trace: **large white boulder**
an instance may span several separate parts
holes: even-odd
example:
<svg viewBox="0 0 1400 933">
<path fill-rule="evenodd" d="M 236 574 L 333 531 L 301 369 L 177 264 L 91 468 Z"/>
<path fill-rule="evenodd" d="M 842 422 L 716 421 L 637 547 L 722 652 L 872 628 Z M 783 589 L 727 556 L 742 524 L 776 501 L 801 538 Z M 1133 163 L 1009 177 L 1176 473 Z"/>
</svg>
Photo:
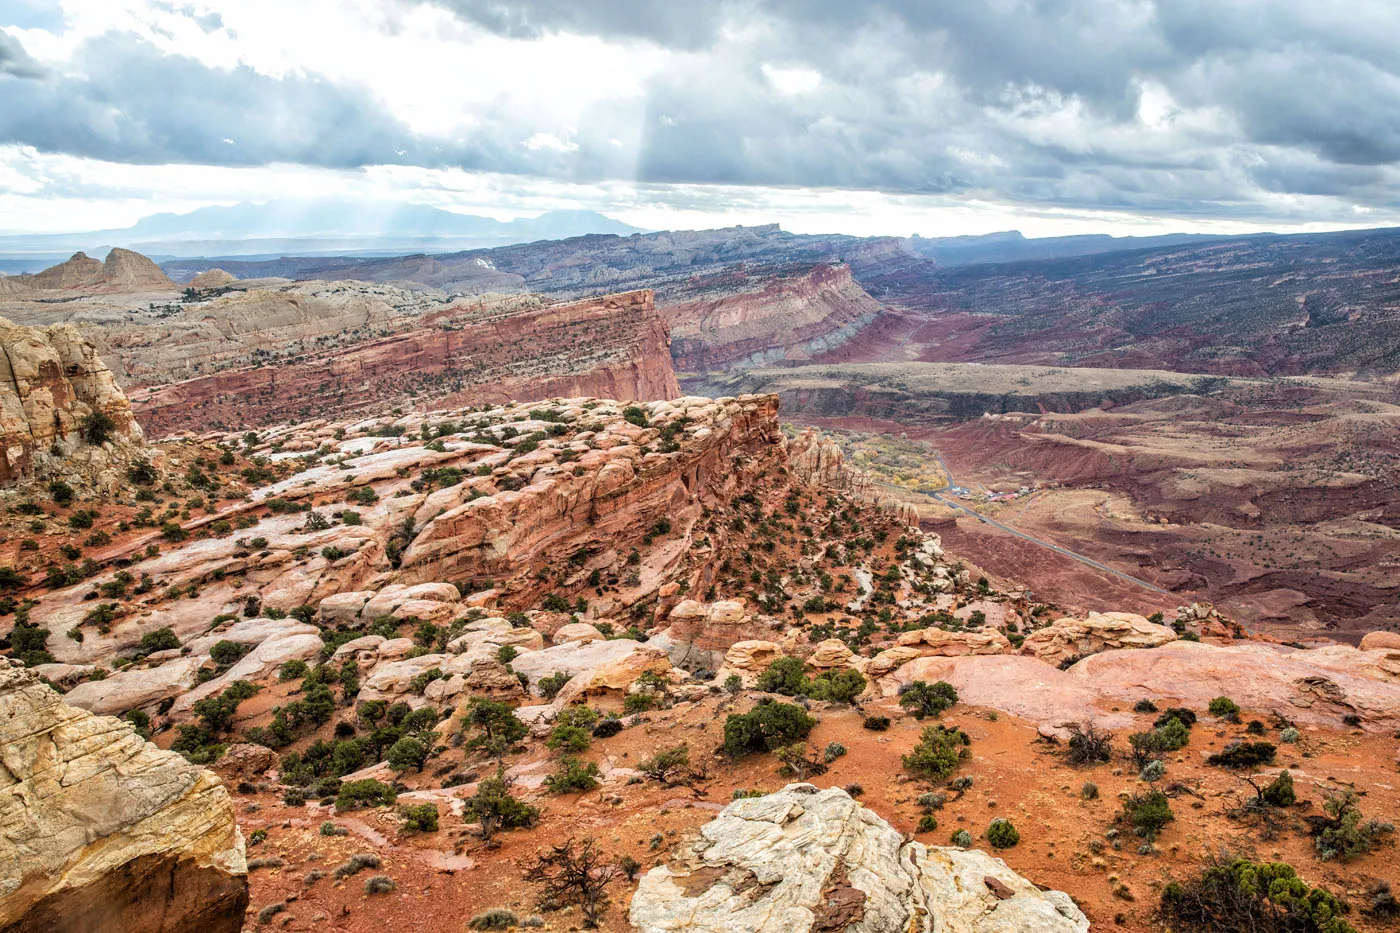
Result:
<svg viewBox="0 0 1400 933">
<path fill-rule="evenodd" d="M 1066 893 L 1042 890 L 984 852 L 909 843 L 889 824 L 836 787 L 822 791 L 809 784 L 793 784 L 774 794 L 732 802 L 673 863 L 655 868 L 643 876 L 630 907 L 630 920 L 641 933 L 809 933 L 846 929 L 855 933 L 903 933 L 932 930 L 941 933 L 1087 933 L 1090 923 Z"/>
</svg>

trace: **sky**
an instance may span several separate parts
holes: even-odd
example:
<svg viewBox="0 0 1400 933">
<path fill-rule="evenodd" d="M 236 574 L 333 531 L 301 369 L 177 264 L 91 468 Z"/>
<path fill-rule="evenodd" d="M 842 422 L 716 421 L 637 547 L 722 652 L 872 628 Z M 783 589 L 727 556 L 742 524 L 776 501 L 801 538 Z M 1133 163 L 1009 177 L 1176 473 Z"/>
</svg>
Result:
<svg viewBox="0 0 1400 933">
<path fill-rule="evenodd" d="M 554 209 L 595 209 L 645 229 L 696 228 L 778 222 L 790 231 L 939 236 L 1019 229 L 1027 234 L 1294 231 L 1400 224 L 1400 4 L 1390 0 L 874 0 L 206 0 L 0 0 L 0 230 L 57 232 L 127 226 L 148 213 L 292 197 L 406 201 L 506 220 Z"/>
</svg>

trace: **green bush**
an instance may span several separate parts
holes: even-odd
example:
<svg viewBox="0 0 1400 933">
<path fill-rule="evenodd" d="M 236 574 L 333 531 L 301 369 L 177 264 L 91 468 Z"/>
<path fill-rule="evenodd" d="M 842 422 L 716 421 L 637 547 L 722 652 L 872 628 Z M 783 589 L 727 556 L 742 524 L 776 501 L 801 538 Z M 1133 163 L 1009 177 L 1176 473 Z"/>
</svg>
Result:
<svg viewBox="0 0 1400 933">
<path fill-rule="evenodd" d="M 903 766 L 920 777 L 930 780 L 940 780 L 949 776 L 968 753 L 967 748 L 970 744 L 970 738 L 959 729 L 946 727 L 940 724 L 927 727 L 922 732 L 919 743 L 906 755 L 902 757 Z"/>
<path fill-rule="evenodd" d="M 925 814 L 920 817 L 916 830 L 919 833 L 925 833 L 935 831 L 938 826 L 937 818 L 930 814 Z"/>
<path fill-rule="evenodd" d="M 167 650 L 178 649 L 181 643 L 170 627 L 163 627 L 142 635 L 140 642 L 140 648 L 143 652 L 150 653 Z"/>
<path fill-rule="evenodd" d="M 437 832 L 439 828 L 439 816 L 436 806 L 430 803 L 416 805 L 404 805 L 399 807 L 399 814 L 403 821 L 402 828 L 408 832 Z"/>
<path fill-rule="evenodd" d="M 598 786 L 598 776 L 600 772 L 597 763 L 587 762 L 572 756 L 561 757 L 557 771 L 545 777 L 545 785 L 552 793 L 559 794 L 590 791 Z"/>
<path fill-rule="evenodd" d="M 431 750 L 428 745 L 418 739 L 408 736 L 404 736 L 396 741 L 389 749 L 386 760 L 393 770 L 401 772 L 412 768 L 417 771 L 421 771 Z"/>
<path fill-rule="evenodd" d="M 1182 933 L 1234 933 L 1239 930 L 1260 933 L 1355 933 L 1355 928 L 1341 918 L 1348 908 L 1327 890 L 1310 886 L 1298 877 L 1293 867 L 1285 863 L 1261 863 L 1242 859 L 1209 862 L 1200 877 L 1186 882 L 1171 882 L 1162 890 L 1161 916 Z"/>
<path fill-rule="evenodd" d="M 1296 804 L 1296 793 L 1294 781 L 1289 770 L 1285 769 L 1279 774 L 1277 778 L 1264 789 L 1260 795 L 1264 802 L 1274 807 L 1290 807 Z"/>
<path fill-rule="evenodd" d="M 572 677 L 564 672 L 557 672 L 551 675 L 542 678 L 536 683 L 544 699 L 553 700 Z"/>
<path fill-rule="evenodd" d="M 1175 819 L 1168 800 L 1163 792 L 1154 789 L 1140 794 L 1130 796 L 1124 800 L 1120 820 L 1132 826 L 1139 835 L 1149 840 L 1154 839 L 1164 826 Z"/>
<path fill-rule="evenodd" d="M 342 782 L 335 803 L 337 811 L 370 807 L 391 806 L 396 802 L 397 794 L 393 787 L 371 778 Z"/>
<path fill-rule="evenodd" d="M 776 693 L 788 696 L 802 695 L 806 680 L 804 675 L 805 665 L 800 659 L 793 657 L 780 657 L 772 662 L 760 676 L 756 685 L 758 690 L 768 693 Z"/>
<path fill-rule="evenodd" d="M 300 678 L 304 678 L 307 674 L 309 669 L 305 661 L 293 659 L 283 662 L 279 669 L 279 679 L 283 681 L 288 681 Z"/>
<path fill-rule="evenodd" d="M 1381 836 L 1394 832 L 1393 824 L 1373 819 L 1366 821 L 1358 805 L 1359 797 L 1353 789 L 1346 788 L 1329 796 L 1323 805 L 1325 817 L 1314 817 L 1309 820 L 1318 858 L 1325 861 L 1337 859 L 1345 860 L 1370 852 Z"/>
<path fill-rule="evenodd" d="M 890 717 L 876 716 L 865 716 L 861 725 L 867 730 L 879 732 L 887 731 L 891 723 Z"/>
<path fill-rule="evenodd" d="M 797 705 L 776 702 L 761 703 L 748 713 L 729 715 L 725 723 L 723 749 L 726 754 L 735 757 L 754 752 L 771 751 L 805 740 L 818 722 Z"/>
<path fill-rule="evenodd" d="M 1251 768 L 1274 762 L 1277 747 L 1272 743 L 1263 741 L 1257 742 L 1234 741 L 1230 743 L 1221 752 L 1210 755 L 1207 759 L 1208 764 L 1231 768 Z"/>
<path fill-rule="evenodd" d="M 1009 819 L 997 818 L 991 821 L 986 832 L 986 836 L 990 845 L 998 849 L 1014 847 L 1020 841 L 1020 834 Z"/>
<path fill-rule="evenodd" d="M 825 672 L 812 680 L 804 686 L 804 693 L 816 700 L 838 703 L 851 704 L 866 688 L 866 678 L 857 670 L 847 668 L 836 671 Z"/>
<path fill-rule="evenodd" d="M 246 645 L 227 640 L 220 640 L 213 645 L 210 650 L 210 658 L 221 666 L 229 666 L 240 660 L 249 649 Z"/>
<path fill-rule="evenodd" d="M 953 833 L 950 839 L 950 844 L 960 848 L 968 848 L 972 846 L 974 841 L 972 836 L 968 830 L 964 829 L 959 829 Z"/>
<path fill-rule="evenodd" d="M 1224 696 L 1218 696 L 1209 701 L 1208 712 L 1217 718 L 1228 719 L 1238 718 L 1241 709 L 1231 698 Z"/>
<path fill-rule="evenodd" d="M 464 816 L 480 825 L 482 838 L 489 843 L 497 831 L 532 826 L 539 817 L 538 809 L 524 803 L 509 793 L 510 782 L 506 779 L 504 769 L 499 767 L 496 776 L 479 781 L 476 794 L 465 801 Z"/>
<path fill-rule="evenodd" d="M 958 695 L 956 689 L 945 681 L 939 681 L 932 684 L 917 680 L 903 686 L 900 690 L 899 703 L 920 721 L 928 716 L 935 716 L 950 708 L 958 702 Z"/>
</svg>

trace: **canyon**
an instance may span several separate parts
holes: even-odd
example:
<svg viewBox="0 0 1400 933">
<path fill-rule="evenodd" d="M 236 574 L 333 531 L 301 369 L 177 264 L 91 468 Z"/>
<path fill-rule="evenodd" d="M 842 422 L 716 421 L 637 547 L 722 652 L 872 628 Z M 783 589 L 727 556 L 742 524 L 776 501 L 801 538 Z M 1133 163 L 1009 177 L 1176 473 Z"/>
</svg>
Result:
<svg viewBox="0 0 1400 933">
<path fill-rule="evenodd" d="M 953 306 L 949 282 L 1039 280 L 1019 315 L 1043 315 L 1050 271 L 940 269 L 902 240 L 794 236 L 767 227 L 561 241 L 446 256 L 167 264 L 170 281 L 97 282 L 84 261 L 4 297 L 6 354 L 29 348 L 4 410 L 13 463 L 0 508 L 0 701 L 11 724 L 0 787 L 0 929 L 440 929 L 597 926 L 609 930 L 809 929 L 1160 930 L 1208 852 L 1264 852 L 1345 903 L 1346 932 L 1385 929 L 1400 699 L 1394 555 L 1398 387 L 1373 371 L 1322 374 L 1315 343 L 1280 372 L 1194 365 L 1209 354 L 1081 355 L 1087 331 L 1001 356 L 1013 316 Z M 1167 246 L 1155 269 L 1209 254 L 1236 289 L 1265 246 L 1214 241 Z M 1263 805 L 1248 793 L 1287 780 L 1297 799 Z M 1112 253 L 1067 261 L 1103 270 L 1146 260 Z M 99 444 L 80 429 L 100 409 L 113 424 Z M 1149 803 L 1167 816 L 1150 826 L 1133 814 Z"/>
</svg>

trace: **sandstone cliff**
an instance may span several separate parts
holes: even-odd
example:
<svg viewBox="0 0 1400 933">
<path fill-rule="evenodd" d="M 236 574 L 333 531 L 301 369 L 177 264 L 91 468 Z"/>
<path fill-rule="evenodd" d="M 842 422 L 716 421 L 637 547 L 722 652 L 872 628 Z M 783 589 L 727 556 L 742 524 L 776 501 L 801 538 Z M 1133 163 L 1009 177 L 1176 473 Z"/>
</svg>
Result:
<svg viewBox="0 0 1400 933">
<path fill-rule="evenodd" d="M 142 433 L 132 415 L 128 401 L 94 347 L 73 325 L 56 325 L 43 329 L 18 326 L 0 317 L 0 445 L 0 484 L 62 468 L 80 471 L 101 470 L 114 448 L 141 443 Z"/>
<path fill-rule="evenodd" d="M 139 738 L 129 724 L 72 708 L 30 671 L 0 664 L 0 827 L 0 929 L 8 933 L 229 933 L 241 930 L 248 897 L 244 843 L 235 823 L 232 802 L 217 776 Z"/>
<path fill-rule="evenodd" d="M 672 328 L 672 356 L 679 370 L 701 372 L 738 366 L 769 364 L 785 360 L 805 360 L 837 347 L 874 320 L 882 307 L 854 281 L 846 263 L 825 263 L 795 270 L 733 269 L 694 281 L 670 294 L 659 308 Z"/>
<path fill-rule="evenodd" d="M 587 394 L 627 401 L 672 398 L 681 394 L 670 362 L 667 328 L 655 311 L 652 292 L 642 291 L 541 308 L 458 305 L 414 319 L 411 326 L 374 317 L 375 308 L 344 309 L 367 336 L 332 353 L 317 352 L 318 333 L 326 334 L 326 317 L 302 315 L 313 329 L 307 355 L 294 359 L 295 366 L 264 365 L 233 369 L 136 395 L 136 414 L 151 434 L 221 425 L 233 428 L 402 405 L 423 409 Z M 263 316 L 254 314 L 245 318 L 251 330 Z M 399 332 L 375 338 L 372 333 L 396 327 Z"/>
</svg>

